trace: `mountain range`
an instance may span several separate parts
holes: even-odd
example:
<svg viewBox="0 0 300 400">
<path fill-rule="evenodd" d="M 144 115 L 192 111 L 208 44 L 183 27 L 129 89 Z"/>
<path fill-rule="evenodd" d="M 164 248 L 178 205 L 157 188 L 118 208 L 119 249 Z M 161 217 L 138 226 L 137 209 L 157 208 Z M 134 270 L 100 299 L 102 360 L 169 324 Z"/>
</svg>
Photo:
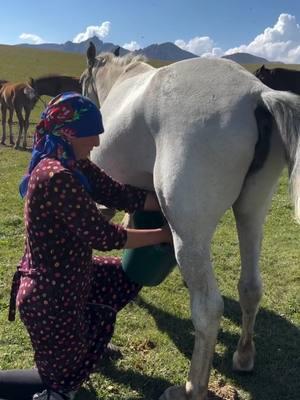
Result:
<svg viewBox="0 0 300 400">
<path fill-rule="evenodd" d="M 78 53 L 85 54 L 90 40 L 95 44 L 97 54 L 103 52 L 113 52 L 118 46 L 109 42 L 105 43 L 97 37 L 94 37 L 78 43 L 68 41 L 62 44 L 51 43 L 33 44 L 19 44 L 16 46 L 36 48 L 44 50 Z M 164 61 L 176 61 L 198 57 L 198 56 L 190 52 L 184 50 L 180 48 L 173 43 L 169 42 L 166 42 L 161 44 L 153 44 L 141 49 L 134 51 L 134 53 L 145 55 L 148 59 L 152 59 Z M 241 64 L 254 64 L 269 63 L 269 60 L 246 53 L 235 53 L 231 55 L 223 56 L 225 58 L 233 60 Z M 120 47 L 120 56 L 124 55 L 129 52 L 127 49 Z"/>
</svg>

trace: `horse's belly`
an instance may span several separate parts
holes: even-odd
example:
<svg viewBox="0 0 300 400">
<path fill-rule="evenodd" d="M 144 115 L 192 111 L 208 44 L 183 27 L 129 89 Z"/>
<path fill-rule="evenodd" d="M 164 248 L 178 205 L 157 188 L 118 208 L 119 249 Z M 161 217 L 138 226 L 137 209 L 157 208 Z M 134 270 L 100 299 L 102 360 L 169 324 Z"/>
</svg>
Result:
<svg viewBox="0 0 300 400">
<path fill-rule="evenodd" d="M 126 143 L 120 142 L 117 137 L 115 141 L 112 134 L 109 138 L 109 133 L 107 133 L 107 137 L 100 140 L 100 147 L 93 150 L 91 154 L 91 160 L 95 163 L 114 179 L 119 182 L 150 190 L 153 190 L 153 160 L 151 148 L 146 145 L 144 150 L 145 154 L 144 156 L 138 147 L 139 145 L 134 141 L 130 141 L 129 138 L 124 135 Z"/>
</svg>

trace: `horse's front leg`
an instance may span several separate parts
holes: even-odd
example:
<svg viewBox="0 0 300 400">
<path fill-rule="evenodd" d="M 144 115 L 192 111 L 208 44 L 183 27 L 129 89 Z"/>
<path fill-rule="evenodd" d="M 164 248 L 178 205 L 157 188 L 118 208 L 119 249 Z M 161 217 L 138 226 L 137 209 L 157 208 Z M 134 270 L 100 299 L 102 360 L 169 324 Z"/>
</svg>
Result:
<svg viewBox="0 0 300 400">
<path fill-rule="evenodd" d="M 24 128 L 23 144 L 22 145 L 25 150 L 27 147 L 27 134 L 29 126 L 29 118 L 31 110 L 31 108 L 29 109 L 25 108 Z"/>
<path fill-rule="evenodd" d="M 4 146 L 6 139 L 6 118 L 7 110 L 4 104 L 1 104 L 2 121 L 2 135 L 1 144 L 3 144 Z"/>
<path fill-rule="evenodd" d="M 13 134 L 13 116 L 14 110 L 15 109 L 11 108 L 10 107 L 9 112 L 8 124 L 9 128 L 10 144 L 13 145 L 14 145 Z"/>
<path fill-rule="evenodd" d="M 177 255 L 178 259 L 184 279 L 189 289 L 192 320 L 195 330 L 195 340 L 188 380 L 185 387 L 169 387 L 159 400 L 202 400 L 206 399 L 212 360 L 221 317 L 223 310 L 223 301 L 218 289 L 215 278 L 213 274 L 210 259 L 209 244 L 206 245 L 200 245 L 201 251 L 194 251 L 200 244 L 194 246 L 182 249 Z"/>
<path fill-rule="evenodd" d="M 15 143 L 15 149 L 17 149 L 19 148 L 22 135 L 24 128 L 24 121 L 21 109 L 17 108 L 16 107 L 16 112 L 19 124 L 19 130 L 17 139 Z"/>
</svg>

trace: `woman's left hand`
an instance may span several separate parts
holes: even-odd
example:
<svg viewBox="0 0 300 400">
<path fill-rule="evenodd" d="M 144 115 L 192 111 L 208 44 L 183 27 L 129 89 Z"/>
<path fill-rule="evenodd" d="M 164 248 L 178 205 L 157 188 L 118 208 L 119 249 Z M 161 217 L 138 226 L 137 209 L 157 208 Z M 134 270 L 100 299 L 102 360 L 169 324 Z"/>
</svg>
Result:
<svg viewBox="0 0 300 400">
<path fill-rule="evenodd" d="M 149 192 L 146 197 L 144 208 L 145 211 L 160 211 L 160 209 L 161 209 L 156 195 L 155 192 Z"/>
</svg>

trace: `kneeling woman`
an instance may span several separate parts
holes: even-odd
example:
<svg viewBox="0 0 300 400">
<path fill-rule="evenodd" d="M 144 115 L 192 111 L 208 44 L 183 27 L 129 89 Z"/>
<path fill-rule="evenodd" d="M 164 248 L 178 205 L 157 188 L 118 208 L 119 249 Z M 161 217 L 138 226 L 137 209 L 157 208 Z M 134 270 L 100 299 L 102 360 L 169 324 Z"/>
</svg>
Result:
<svg viewBox="0 0 300 400">
<path fill-rule="evenodd" d="M 101 115 L 96 106 L 85 97 L 69 92 L 61 95 L 52 100 L 44 111 L 40 122 L 36 127 L 34 147 L 28 173 L 20 184 L 20 195 L 26 196 L 25 213 L 26 240 L 24 254 L 14 278 L 10 309 L 10 320 L 14 319 L 14 306 L 16 302 L 21 318 L 29 333 L 33 347 L 38 371 L 46 391 L 34 395 L 34 399 L 57 400 L 72 399 L 77 390 L 99 363 L 112 336 L 117 312 L 136 296 L 141 287 L 124 275 L 119 257 L 92 256 L 92 249 L 107 251 L 113 249 L 132 248 L 172 241 L 169 228 L 146 230 L 125 229 L 120 226 L 107 222 L 97 208 L 96 203 L 131 212 L 139 209 L 156 210 L 160 207 L 154 194 L 126 185 L 122 185 L 114 181 L 87 158 L 93 147 L 99 145 L 99 136 L 103 131 Z"/>
</svg>

